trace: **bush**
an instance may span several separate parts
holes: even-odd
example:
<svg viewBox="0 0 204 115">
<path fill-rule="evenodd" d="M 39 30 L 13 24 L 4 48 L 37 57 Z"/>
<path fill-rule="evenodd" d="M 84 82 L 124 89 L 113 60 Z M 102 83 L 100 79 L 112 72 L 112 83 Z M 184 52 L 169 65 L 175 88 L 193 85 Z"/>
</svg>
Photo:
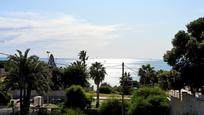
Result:
<svg viewBox="0 0 204 115">
<path fill-rule="evenodd" d="M 76 108 L 70 108 L 68 109 L 64 109 L 62 113 L 62 115 L 85 115 L 80 109 Z"/>
<path fill-rule="evenodd" d="M 61 112 L 61 111 L 58 107 L 57 109 L 53 109 L 51 110 L 51 114 L 49 115 L 62 115 Z"/>
<path fill-rule="evenodd" d="M 65 107 L 70 108 L 79 108 L 83 110 L 87 105 L 89 100 L 85 93 L 85 92 L 82 88 L 81 86 L 77 85 L 72 85 L 71 87 L 66 90 L 66 96 Z"/>
<path fill-rule="evenodd" d="M 113 87 L 112 88 L 112 93 L 115 93 L 120 94 L 121 90 L 121 86 L 115 86 Z"/>
<path fill-rule="evenodd" d="M 42 108 L 41 110 L 40 108 L 37 115 L 49 115 L 49 113 L 46 108 Z"/>
<path fill-rule="evenodd" d="M 100 94 L 101 93 L 108 94 L 112 93 L 112 88 L 108 86 L 101 86 L 99 89 Z"/>
<path fill-rule="evenodd" d="M 131 105 L 129 110 L 129 114 L 132 115 L 138 114 L 139 115 L 168 115 L 169 111 L 169 103 L 168 101 L 166 92 L 162 90 L 158 87 L 142 87 L 144 88 L 139 88 L 134 94 L 131 100 Z"/>
<path fill-rule="evenodd" d="M 116 99 L 109 99 L 109 100 L 102 102 L 101 106 L 100 107 L 100 111 L 101 115 L 112 115 L 110 114 L 115 115 L 122 115 L 122 102 L 121 104 L 120 100 Z M 124 106 L 125 110 L 127 110 L 127 103 L 125 103 Z"/>
<path fill-rule="evenodd" d="M 9 94 L 7 92 L 0 90 L 0 105 L 7 105 L 9 102 L 11 98 Z"/>
<path fill-rule="evenodd" d="M 89 108 L 91 108 L 91 103 L 93 102 L 93 98 L 94 99 L 92 94 L 88 93 L 86 95 L 88 100 L 87 103 L 87 108 L 91 109 Z"/>
</svg>

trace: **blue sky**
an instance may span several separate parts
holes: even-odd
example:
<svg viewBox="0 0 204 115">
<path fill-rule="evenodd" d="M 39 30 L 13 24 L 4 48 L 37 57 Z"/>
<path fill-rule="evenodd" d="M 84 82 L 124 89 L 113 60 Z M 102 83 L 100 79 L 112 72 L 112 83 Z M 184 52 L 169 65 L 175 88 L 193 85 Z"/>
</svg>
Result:
<svg viewBox="0 0 204 115">
<path fill-rule="evenodd" d="M 38 55 L 41 57 L 46 57 L 46 51 L 49 50 L 57 57 L 65 57 L 69 58 L 76 57 L 80 50 L 87 50 L 88 54 L 91 58 L 153 58 L 162 59 L 163 54 L 169 49 L 171 48 L 171 41 L 175 33 L 179 30 L 186 30 L 185 25 L 191 21 L 203 16 L 204 12 L 204 6 L 203 8 L 204 1 L 200 0 L 154 0 L 5 0 L 0 2 L 1 5 L 0 10 L 0 52 L 11 53 L 11 54 L 15 53 L 15 49 L 19 49 L 23 50 L 27 48 L 31 48 L 31 53 Z"/>
</svg>

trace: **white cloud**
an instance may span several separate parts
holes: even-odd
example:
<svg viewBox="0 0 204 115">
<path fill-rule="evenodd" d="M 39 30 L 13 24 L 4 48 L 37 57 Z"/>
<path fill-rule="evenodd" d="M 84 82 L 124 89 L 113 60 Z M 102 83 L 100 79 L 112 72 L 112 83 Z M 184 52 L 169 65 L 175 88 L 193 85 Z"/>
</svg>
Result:
<svg viewBox="0 0 204 115">
<path fill-rule="evenodd" d="M 16 48 L 30 45 L 30 48 L 34 47 L 33 45 L 41 47 L 40 49 L 53 50 L 59 57 L 64 55 L 62 51 L 69 51 L 71 52 L 75 50 L 88 49 L 93 49 L 99 47 L 103 47 L 111 41 L 118 37 L 116 33 L 118 32 L 120 25 L 100 25 L 91 23 L 75 17 L 74 16 L 64 15 L 57 16 L 52 18 L 44 15 L 30 12 L 11 12 L 6 16 L 0 16 L 0 40 L 4 42 L 4 47 L 12 47 Z M 45 43 L 47 45 L 41 45 Z"/>
</svg>

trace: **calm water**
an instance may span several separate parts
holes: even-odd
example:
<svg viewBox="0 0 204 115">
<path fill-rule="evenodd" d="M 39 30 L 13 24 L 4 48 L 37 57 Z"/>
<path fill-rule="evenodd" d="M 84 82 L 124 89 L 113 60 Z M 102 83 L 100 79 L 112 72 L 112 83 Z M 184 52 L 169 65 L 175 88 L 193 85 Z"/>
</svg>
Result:
<svg viewBox="0 0 204 115">
<path fill-rule="evenodd" d="M 130 72 L 134 80 L 138 80 L 139 78 L 137 74 L 138 74 L 138 70 L 141 66 L 142 65 L 147 64 L 151 64 L 157 70 L 161 69 L 166 70 L 170 70 L 170 66 L 167 65 L 163 60 L 155 59 L 135 59 L 89 59 L 87 62 L 88 67 L 90 67 L 91 63 L 97 62 L 101 62 L 106 68 L 107 74 L 105 78 L 104 82 L 110 83 L 112 86 L 117 85 L 119 85 L 119 78 L 121 77 L 122 71 L 122 62 L 124 62 L 125 66 L 125 70 L 126 72 Z M 77 60 L 73 59 L 61 58 L 56 58 L 55 60 L 57 65 L 60 67 L 65 67 L 69 65 L 71 63 Z M 47 60 L 46 58 L 42 58 L 42 60 L 47 62 Z M 4 60 L 7 58 L 0 58 L 0 60 Z M 93 83 L 93 81 L 89 81 L 92 83 Z"/>
<path fill-rule="evenodd" d="M 138 70 L 141 66 L 142 65 L 147 64 L 151 64 L 157 70 L 161 69 L 166 70 L 170 70 L 170 66 L 167 65 L 163 60 L 155 59 L 144 60 L 142 59 L 89 59 L 87 62 L 88 67 L 90 67 L 91 63 L 97 62 L 101 62 L 106 68 L 107 74 L 105 78 L 104 82 L 110 83 L 112 86 L 117 85 L 119 85 L 119 78 L 121 77 L 122 71 L 122 62 L 124 62 L 125 66 L 125 70 L 126 72 L 130 72 L 134 80 L 138 80 L 139 78 L 137 74 L 138 74 Z M 72 62 L 76 60 L 72 59 L 58 59 L 60 58 L 56 59 L 55 60 L 58 65 L 63 67 L 68 65 Z M 90 82 L 93 83 L 93 81 Z"/>
</svg>

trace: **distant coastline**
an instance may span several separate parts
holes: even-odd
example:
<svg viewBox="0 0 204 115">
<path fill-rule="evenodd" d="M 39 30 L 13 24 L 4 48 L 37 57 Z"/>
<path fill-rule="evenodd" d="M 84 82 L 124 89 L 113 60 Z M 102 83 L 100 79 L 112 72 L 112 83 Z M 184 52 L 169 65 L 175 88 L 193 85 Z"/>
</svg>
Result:
<svg viewBox="0 0 204 115">
<path fill-rule="evenodd" d="M 113 86 L 115 85 L 119 85 L 119 79 L 121 75 L 121 66 L 122 62 L 124 62 L 126 66 L 125 70 L 126 72 L 130 72 L 134 80 L 139 80 L 139 78 L 137 74 L 138 70 L 141 66 L 142 65 L 151 64 L 157 70 L 161 70 L 159 69 L 166 70 L 170 70 L 171 68 L 170 66 L 161 59 L 112 59 L 102 58 L 98 58 L 96 59 L 89 59 L 87 62 L 88 67 L 93 63 L 97 61 L 97 62 L 101 62 L 106 68 L 107 72 L 107 74 L 105 78 L 104 82 L 108 82 L 109 83 Z M 59 68 L 60 67 L 65 67 L 69 65 L 76 60 L 78 60 L 75 58 L 55 58 L 55 61 Z M 47 62 L 48 58 L 40 58 L 42 61 Z M 5 57 L 0 57 L 0 60 L 7 60 L 7 58 Z M 91 80 L 90 82 L 92 82 Z"/>
</svg>

